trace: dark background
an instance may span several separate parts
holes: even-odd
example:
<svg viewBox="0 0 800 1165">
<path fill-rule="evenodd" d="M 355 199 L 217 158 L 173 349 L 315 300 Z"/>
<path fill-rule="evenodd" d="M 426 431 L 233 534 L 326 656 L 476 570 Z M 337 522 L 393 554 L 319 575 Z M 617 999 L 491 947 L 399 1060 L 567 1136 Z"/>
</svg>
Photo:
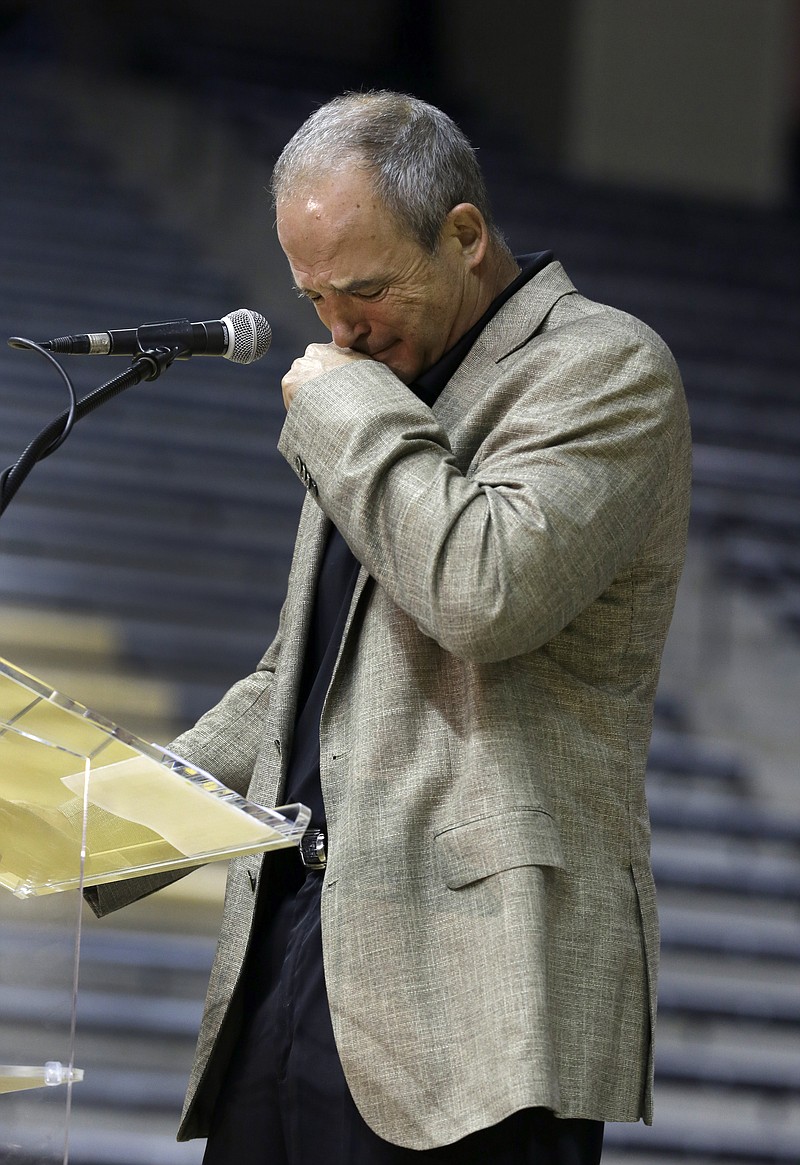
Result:
<svg viewBox="0 0 800 1165">
<path fill-rule="evenodd" d="M 663 935 L 656 1126 L 609 1129 L 608 1165 L 749 1165 L 797 1161 L 800 1136 L 800 813 L 798 809 L 800 658 L 800 3 L 795 0 L 367 0 L 295 3 L 6 0 L 0 4 L 0 334 L 43 338 L 177 318 L 214 319 L 243 304 L 269 317 L 275 338 L 267 357 L 248 368 L 198 357 L 117 398 L 79 423 L 63 447 L 35 468 L 0 521 L 0 654 L 148 740 L 167 742 L 257 662 L 276 625 L 303 488 L 275 451 L 283 416 L 279 378 L 306 343 L 322 334 L 310 308 L 293 295 L 265 190 L 278 151 L 315 105 L 346 88 L 399 87 L 439 103 L 463 125 L 480 154 L 501 227 L 518 251 L 553 248 L 582 292 L 639 315 L 666 337 L 684 375 L 694 431 L 695 479 L 689 556 L 662 672 L 648 776 Z M 87 1077 L 74 1091 L 73 1165 L 158 1165 L 199 1160 L 199 1147 L 172 1142 L 217 923 L 224 868 L 212 867 L 105 924 L 85 919 L 77 1055 Z M 61 1054 L 69 1016 L 58 992 L 71 981 L 73 912 L 70 895 L 21 903 L 0 896 L 0 1060 L 31 1064 Z M 62 383 L 40 356 L 0 348 L 0 467 L 9 464 L 66 402 Z M 60 1089 L 0 1096 L 0 1161 L 61 1161 Z M 81 396 L 127 366 L 119 357 L 62 360 Z"/>
</svg>

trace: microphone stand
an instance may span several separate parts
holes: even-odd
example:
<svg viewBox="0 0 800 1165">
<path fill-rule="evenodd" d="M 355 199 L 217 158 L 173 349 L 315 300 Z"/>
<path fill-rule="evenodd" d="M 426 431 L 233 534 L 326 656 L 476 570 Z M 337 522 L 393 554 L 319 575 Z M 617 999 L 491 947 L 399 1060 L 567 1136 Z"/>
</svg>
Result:
<svg viewBox="0 0 800 1165">
<path fill-rule="evenodd" d="M 4 513 L 13 498 L 35 464 L 47 457 L 57 449 L 74 422 L 80 419 L 123 391 L 141 382 L 154 380 L 172 364 L 175 359 L 190 355 L 189 349 L 182 345 L 146 349 L 135 357 L 130 368 L 107 383 L 97 388 L 63 412 L 47 425 L 27 447 L 17 461 L 0 475 L 0 516 Z"/>
</svg>

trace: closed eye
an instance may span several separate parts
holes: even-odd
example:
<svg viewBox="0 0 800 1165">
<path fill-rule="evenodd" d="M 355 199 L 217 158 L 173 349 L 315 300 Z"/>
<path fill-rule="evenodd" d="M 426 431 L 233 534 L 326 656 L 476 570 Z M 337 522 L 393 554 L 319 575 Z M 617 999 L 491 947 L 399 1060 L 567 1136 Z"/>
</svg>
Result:
<svg viewBox="0 0 800 1165">
<path fill-rule="evenodd" d="M 294 285 L 293 286 L 294 292 L 299 299 L 306 299 L 312 302 L 318 302 L 321 297 L 317 293 L 303 289 Z"/>
<path fill-rule="evenodd" d="M 351 293 L 358 298 L 363 300 L 370 301 L 380 299 L 386 292 L 387 288 L 385 286 L 372 291 L 360 291 Z"/>
<path fill-rule="evenodd" d="M 357 286 L 340 290 L 336 293 L 343 296 L 351 296 L 356 299 L 367 301 L 377 301 L 385 295 L 388 289 L 386 284 L 373 289 L 368 289 Z M 307 300 L 314 304 L 319 304 L 325 296 L 310 289 L 304 289 L 294 285 L 293 289 L 298 298 Z"/>
</svg>

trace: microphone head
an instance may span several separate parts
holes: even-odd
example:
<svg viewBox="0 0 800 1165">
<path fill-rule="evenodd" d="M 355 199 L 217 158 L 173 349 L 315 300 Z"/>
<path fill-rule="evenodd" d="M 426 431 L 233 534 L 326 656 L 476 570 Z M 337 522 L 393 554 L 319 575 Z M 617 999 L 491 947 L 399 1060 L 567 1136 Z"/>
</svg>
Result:
<svg viewBox="0 0 800 1165">
<path fill-rule="evenodd" d="M 238 309 L 223 317 L 222 321 L 228 329 L 229 343 L 223 357 L 234 362 L 245 364 L 252 363 L 265 355 L 271 344 L 271 327 L 265 317 L 256 312 L 246 309 Z"/>
</svg>

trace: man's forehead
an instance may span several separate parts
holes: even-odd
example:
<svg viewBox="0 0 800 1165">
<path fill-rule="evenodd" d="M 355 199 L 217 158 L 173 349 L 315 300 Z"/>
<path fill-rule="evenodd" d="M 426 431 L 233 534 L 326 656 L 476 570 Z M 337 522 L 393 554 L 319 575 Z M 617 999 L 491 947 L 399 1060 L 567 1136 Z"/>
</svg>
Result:
<svg viewBox="0 0 800 1165">
<path fill-rule="evenodd" d="M 340 247 L 333 246 L 316 249 L 309 247 L 294 250 L 287 246 L 285 250 L 296 288 L 300 291 L 318 290 L 332 290 L 356 294 L 372 290 L 391 281 L 400 265 L 399 257 L 392 254 L 391 250 L 363 251 L 355 247 Z"/>
<path fill-rule="evenodd" d="M 342 175 L 342 182 L 294 191 L 278 203 L 276 210 L 278 237 L 291 267 L 296 284 L 301 290 L 319 282 L 339 290 L 362 290 L 387 277 L 414 244 L 363 180 L 347 183 Z"/>
</svg>

